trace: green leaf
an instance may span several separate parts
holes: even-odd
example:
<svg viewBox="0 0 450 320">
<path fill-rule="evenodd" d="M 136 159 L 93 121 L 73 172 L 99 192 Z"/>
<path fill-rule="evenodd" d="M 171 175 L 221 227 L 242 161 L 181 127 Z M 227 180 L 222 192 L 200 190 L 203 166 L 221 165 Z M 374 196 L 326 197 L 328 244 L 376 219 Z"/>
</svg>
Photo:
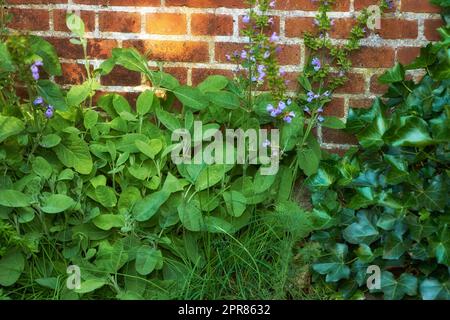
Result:
<svg viewBox="0 0 450 320">
<path fill-rule="evenodd" d="M 227 211 L 230 215 L 236 217 L 240 217 L 244 212 L 246 208 L 247 200 L 245 196 L 241 193 L 237 191 L 226 191 L 222 195 L 226 205 Z"/>
<path fill-rule="evenodd" d="M 336 170 L 330 166 L 324 165 L 317 171 L 317 173 L 309 177 L 305 180 L 305 184 L 308 186 L 312 188 L 326 188 L 333 184 L 336 179 Z"/>
<path fill-rule="evenodd" d="M 406 251 L 407 247 L 403 239 L 400 237 L 392 233 L 388 233 L 384 242 L 383 259 L 392 260 L 396 260 L 400 258 Z"/>
<path fill-rule="evenodd" d="M 6 287 L 15 284 L 20 277 L 24 269 L 25 261 L 23 254 L 19 251 L 15 249 L 10 249 L 0 260 L 0 285 Z"/>
<path fill-rule="evenodd" d="M 234 93 L 223 91 L 219 91 L 221 92 L 211 92 L 206 94 L 207 97 L 211 103 L 217 106 L 222 107 L 226 109 L 235 109 L 239 108 L 240 104 L 240 101 L 238 97 Z"/>
<path fill-rule="evenodd" d="M 48 163 L 48 161 L 41 157 L 37 157 L 33 159 L 32 164 L 32 168 L 33 172 L 37 174 L 37 175 L 46 179 L 49 179 L 51 175 L 53 170 L 52 166 Z"/>
<path fill-rule="evenodd" d="M 175 77 L 170 74 L 164 72 L 158 71 L 150 71 L 150 79 L 155 87 L 161 87 L 166 88 L 170 90 L 172 90 L 180 86 L 179 82 Z"/>
<path fill-rule="evenodd" d="M 196 191 L 201 191 L 210 187 L 216 184 L 221 181 L 227 171 L 224 165 L 215 164 L 213 165 L 204 167 L 200 173 L 195 181 L 195 187 Z"/>
<path fill-rule="evenodd" d="M 37 91 L 40 96 L 42 96 L 46 103 L 53 106 L 57 110 L 64 111 L 68 110 L 65 97 L 64 97 L 63 93 L 60 88 L 56 84 L 49 80 L 39 80 L 37 83 Z"/>
<path fill-rule="evenodd" d="M 87 99 L 90 95 L 92 90 L 91 89 L 91 81 L 87 81 L 82 84 L 78 85 L 73 85 L 70 89 L 67 94 L 67 105 L 70 107 L 74 106 L 78 106 Z"/>
<path fill-rule="evenodd" d="M 23 121 L 15 117 L 12 117 L 0 115 L 0 143 L 10 137 L 18 134 L 22 132 L 25 128 Z"/>
<path fill-rule="evenodd" d="M 420 285 L 420 292 L 423 300 L 450 300 L 450 282 L 442 283 L 435 279 L 431 278 L 429 279 L 425 279 Z"/>
<path fill-rule="evenodd" d="M 61 194 L 54 194 L 47 197 L 43 199 L 43 206 L 42 204 L 41 209 L 44 213 L 53 214 L 63 212 L 67 210 L 75 205 L 75 201 L 71 198 L 65 195 Z"/>
<path fill-rule="evenodd" d="M 168 200 L 170 196 L 170 192 L 165 190 L 161 190 L 153 193 L 141 200 L 137 201 L 133 209 L 133 214 L 137 221 L 146 221 L 152 218 L 157 212 L 162 205 Z"/>
<path fill-rule="evenodd" d="M 337 243 L 334 248 L 333 253 L 330 257 L 320 260 L 319 263 L 313 264 L 313 270 L 321 274 L 326 274 L 326 282 L 337 282 L 342 279 L 349 279 L 351 270 L 346 264 L 345 259 L 348 252 L 348 248 L 347 245 L 341 243 Z"/>
<path fill-rule="evenodd" d="M 55 76 L 62 76 L 62 70 L 57 53 L 55 49 L 49 42 L 45 40 L 41 37 L 31 35 L 33 36 L 28 36 L 30 48 L 31 52 L 41 57 L 42 58 L 43 66 L 44 70 L 50 75 Z"/>
<path fill-rule="evenodd" d="M 61 139 L 61 137 L 55 134 L 49 134 L 42 137 L 40 143 L 39 141 L 39 145 L 45 148 L 50 148 L 54 147 L 60 143 Z"/>
<path fill-rule="evenodd" d="M 163 256 L 161 251 L 151 247 L 147 245 L 143 245 L 138 248 L 136 254 L 136 261 L 135 266 L 138 273 L 142 275 L 146 275 L 150 274 L 153 270 L 162 268 L 163 262 Z"/>
<path fill-rule="evenodd" d="M 174 89 L 173 91 L 175 95 L 180 101 L 183 105 L 193 108 L 195 110 L 200 110 L 204 109 L 207 105 L 205 103 L 205 98 L 201 91 L 199 89 L 190 87 L 188 86 L 181 86 L 179 87 Z"/>
<path fill-rule="evenodd" d="M 277 175 L 262 175 L 261 172 L 261 167 L 257 172 L 254 178 L 254 184 L 255 188 L 254 191 L 256 194 L 265 192 L 266 191 L 273 185 L 276 179 Z"/>
<path fill-rule="evenodd" d="M 136 49 L 132 48 L 116 48 L 112 50 L 112 55 L 116 64 L 120 65 L 124 67 L 129 70 L 139 72 L 148 75 L 149 73 L 147 62 L 139 53 Z"/>
<path fill-rule="evenodd" d="M 53 149 L 55 152 L 58 158 L 65 166 L 69 168 L 74 168 L 78 172 L 82 174 L 88 174 L 92 171 L 93 165 L 92 159 L 89 150 L 89 148 L 86 142 L 82 140 L 75 134 L 71 134 Z"/>
<path fill-rule="evenodd" d="M 317 158 L 316 154 L 313 149 L 307 148 L 302 148 L 298 150 L 297 155 L 297 159 L 299 168 L 308 176 L 310 176 L 318 172 L 320 160 L 321 159 Z"/>
<path fill-rule="evenodd" d="M 217 92 L 223 90 L 227 86 L 229 82 L 227 78 L 223 76 L 219 75 L 208 76 L 202 83 L 200 83 L 197 87 L 200 91 L 204 93 L 211 92 Z"/>
<path fill-rule="evenodd" d="M 147 156 L 152 159 L 154 159 L 157 154 L 162 150 L 163 145 L 161 140 L 159 139 L 152 139 L 148 143 L 138 140 L 135 142 L 136 146 L 139 150 L 141 152 Z"/>
<path fill-rule="evenodd" d="M 178 211 L 179 217 L 183 225 L 187 230 L 195 232 L 201 231 L 204 229 L 205 225 L 200 207 L 200 203 L 196 200 L 193 200 L 188 203 L 184 202 L 178 207 Z"/>
<path fill-rule="evenodd" d="M 5 189 L 0 189 L 0 205 L 7 207 L 26 207 L 30 205 L 33 201 L 31 197 L 31 196 L 15 190 Z"/>
<path fill-rule="evenodd" d="M 400 63 L 396 63 L 394 67 L 388 70 L 382 75 L 379 77 L 378 81 L 382 84 L 388 84 L 403 81 L 405 77 L 405 71 L 403 67 Z"/>
<path fill-rule="evenodd" d="M 397 279 L 394 278 L 393 274 L 387 271 L 383 271 L 381 275 L 381 289 L 384 294 L 384 298 L 387 300 L 398 300 L 402 299 L 405 295 L 414 296 L 417 294 L 418 281 L 416 277 L 408 273 L 404 273 Z"/>
<path fill-rule="evenodd" d="M 147 90 L 142 93 L 139 96 L 136 103 L 137 107 L 137 112 L 139 115 L 143 115 L 147 114 L 150 110 L 152 106 L 154 98 L 154 94 L 151 90 Z"/>
<path fill-rule="evenodd" d="M 167 128 L 171 131 L 174 131 L 181 128 L 181 126 L 180 122 L 173 114 L 161 109 L 162 108 L 157 108 L 156 111 L 156 115 L 159 121 Z"/>
<path fill-rule="evenodd" d="M 344 129 L 346 126 L 346 124 L 341 120 L 337 117 L 331 116 L 327 116 L 323 118 L 325 119 L 321 124 L 322 127 L 325 127 L 333 129 Z"/>
<path fill-rule="evenodd" d="M 355 244 L 365 244 L 369 245 L 373 242 L 378 239 L 379 235 L 378 231 L 372 224 L 367 217 L 366 212 L 361 212 L 357 214 L 358 222 L 353 223 L 343 230 L 343 235 L 344 239 L 350 243 Z"/>
<path fill-rule="evenodd" d="M 81 281 L 80 288 L 73 290 L 77 293 L 83 294 L 92 292 L 104 286 L 107 282 L 105 279 L 100 279 L 93 278 L 82 282 Z"/>
<path fill-rule="evenodd" d="M 99 113 L 93 110 L 88 110 L 84 115 L 84 125 L 86 129 L 90 129 L 96 125 L 98 120 L 98 117 Z"/>
<path fill-rule="evenodd" d="M 105 230 L 109 230 L 113 228 L 120 228 L 124 226 L 125 224 L 125 220 L 123 216 L 122 215 L 110 214 L 101 214 L 93 219 L 93 221 L 94 225 L 100 229 Z"/>
<path fill-rule="evenodd" d="M 412 146 L 423 147 L 434 143 L 434 142 L 429 133 L 427 124 L 422 118 L 411 116 L 404 119 L 404 125 L 397 130 L 394 137 L 392 141 L 393 146 Z"/>
<path fill-rule="evenodd" d="M 117 200 L 114 189 L 110 187 L 106 186 L 97 186 L 95 189 L 95 194 L 97 199 L 99 203 L 101 203 L 104 207 L 109 208 L 116 206 Z"/>
<path fill-rule="evenodd" d="M 71 13 L 66 16 L 66 24 L 67 28 L 79 38 L 83 38 L 85 33 L 85 26 L 83 20 L 77 15 L 73 13 Z"/>
<path fill-rule="evenodd" d="M 0 45 L 0 73 L 5 72 L 11 72 L 15 70 L 15 66 L 14 65 L 10 54 L 5 43 L 1 42 Z"/>
</svg>

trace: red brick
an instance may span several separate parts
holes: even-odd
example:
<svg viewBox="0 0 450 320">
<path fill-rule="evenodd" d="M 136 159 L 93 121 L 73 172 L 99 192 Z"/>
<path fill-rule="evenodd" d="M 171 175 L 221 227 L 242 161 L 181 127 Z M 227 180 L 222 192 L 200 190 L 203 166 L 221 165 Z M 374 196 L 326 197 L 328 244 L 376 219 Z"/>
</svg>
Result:
<svg viewBox="0 0 450 320">
<path fill-rule="evenodd" d="M 7 0 L 8 4 L 53 4 L 66 3 L 69 1 L 65 0 Z"/>
<path fill-rule="evenodd" d="M 440 19 L 426 19 L 424 22 L 424 26 L 425 28 L 424 33 L 426 38 L 431 41 L 439 41 L 441 38 L 437 30 L 439 28 L 443 26 L 444 24 L 442 20 Z"/>
<path fill-rule="evenodd" d="M 340 130 L 331 129 L 322 127 L 322 134 L 323 142 L 327 143 L 342 144 L 350 144 L 355 145 L 357 144 L 357 140 L 355 137 Z"/>
<path fill-rule="evenodd" d="M 357 73 L 348 73 L 346 76 L 348 77 L 348 81 L 341 87 L 340 87 L 336 90 L 336 94 L 337 93 L 356 94 L 365 92 L 365 77 L 363 74 Z"/>
<path fill-rule="evenodd" d="M 316 29 L 314 23 L 314 18 L 308 17 L 288 17 L 285 22 L 285 33 L 287 37 L 303 37 L 304 33 L 307 32 L 313 33 Z"/>
<path fill-rule="evenodd" d="M 345 39 L 349 38 L 352 29 L 356 24 L 356 19 L 344 18 L 342 19 L 334 19 L 334 27 L 333 25 L 330 31 L 330 35 L 332 38 L 341 39 Z"/>
<path fill-rule="evenodd" d="M 12 17 L 12 21 L 8 25 L 9 27 L 14 29 L 29 30 L 35 31 L 38 30 L 49 30 L 49 14 L 48 10 L 21 9 L 12 8 L 8 10 Z"/>
<path fill-rule="evenodd" d="M 223 63 L 228 63 L 227 58 L 226 60 L 226 55 L 229 55 L 236 51 L 240 51 L 244 49 L 245 48 L 245 44 L 241 43 L 234 43 L 216 42 L 215 45 L 215 61 Z"/>
<path fill-rule="evenodd" d="M 415 60 L 415 58 L 419 56 L 420 52 L 420 48 L 418 47 L 402 47 L 397 49 L 397 61 L 405 65 L 409 64 Z"/>
<path fill-rule="evenodd" d="M 61 10 L 55 9 L 54 11 L 53 9 L 54 29 L 56 31 L 63 31 L 67 32 L 69 31 L 66 25 L 66 19 L 67 11 L 65 10 Z M 94 31 L 95 27 L 95 12 L 91 11 L 81 11 L 80 13 L 80 17 L 81 17 L 85 25 L 85 30 L 90 32 Z"/>
<path fill-rule="evenodd" d="M 74 3 L 86 4 L 101 5 L 122 6 L 160 6 L 160 0 L 73 0 Z"/>
<path fill-rule="evenodd" d="M 187 84 L 187 68 L 179 67 L 165 67 L 167 68 L 163 68 L 163 71 L 170 74 L 176 78 L 177 78 L 180 83 L 183 84 Z"/>
<path fill-rule="evenodd" d="M 148 52 L 150 53 L 150 59 L 154 60 L 165 61 L 190 62 L 209 62 L 209 48 L 206 42 L 176 41 L 162 41 L 132 40 L 128 40 L 123 43 L 124 47 L 135 47 L 143 53 Z"/>
<path fill-rule="evenodd" d="M 187 33 L 187 19 L 185 14 L 159 13 L 152 13 L 146 15 L 146 32 L 151 34 L 174 35 L 182 35 Z"/>
<path fill-rule="evenodd" d="M 88 55 L 92 58 L 102 59 L 106 59 L 110 57 L 112 49 L 118 47 L 117 41 L 116 40 L 108 39 L 89 39 L 88 42 Z"/>
<path fill-rule="evenodd" d="M 324 111 L 324 115 L 327 116 L 335 116 L 341 118 L 345 117 L 345 112 L 344 99 L 342 98 L 333 98 L 333 100 L 325 106 Z"/>
<path fill-rule="evenodd" d="M 230 8 L 245 8 L 247 7 L 244 1 L 240 0 L 219 0 L 221 1 L 213 0 L 165 0 L 166 6 L 183 6 L 201 8 L 217 8 L 221 7 Z"/>
<path fill-rule="evenodd" d="M 317 3 L 310 0 L 279 0 L 276 4 L 276 9 L 283 10 L 294 10 L 315 11 L 318 7 Z M 349 11 L 350 5 L 350 0 L 338 0 L 333 6 L 332 11 Z"/>
<path fill-rule="evenodd" d="M 276 16 L 273 16 L 273 24 L 270 25 L 264 28 L 263 33 L 264 31 L 264 34 L 269 36 L 273 34 L 274 32 L 278 34 L 280 33 L 280 17 Z M 246 24 L 241 20 L 243 20 L 241 16 L 239 19 L 239 26 L 240 34 L 243 34 L 242 31 L 249 27 L 253 27 Z"/>
<path fill-rule="evenodd" d="M 196 86 L 208 77 L 214 75 L 222 75 L 231 78 L 233 77 L 233 73 L 229 70 L 212 69 L 194 68 L 192 71 L 192 86 Z"/>
<path fill-rule="evenodd" d="M 417 20 L 412 20 L 390 19 L 381 19 L 381 29 L 376 31 L 382 38 L 389 39 L 416 39 L 418 35 L 418 25 Z"/>
<path fill-rule="evenodd" d="M 356 52 L 351 55 L 351 59 L 354 67 L 380 68 L 388 68 L 394 66 L 394 55 L 395 57 L 394 49 L 389 47 L 379 47 L 375 48 L 369 47 L 362 47 L 361 50 Z"/>
<path fill-rule="evenodd" d="M 440 12 L 440 8 L 437 6 L 430 4 L 428 0 L 402 0 L 401 11 L 406 12 L 428 13 L 436 13 Z"/>
<path fill-rule="evenodd" d="M 379 5 L 380 1 L 381 0 L 354 0 L 354 6 L 355 10 L 361 10 L 365 8 L 367 8 L 372 5 Z M 392 9 L 387 10 L 387 12 L 391 12 L 396 10 L 398 6 L 398 1 L 394 1 L 393 3 L 394 5 Z"/>
<path fill-rule="evenodd" d="M 80 84 L 84 82 L 87 77 L 86 69 L 85 69 L 84 65 L 79 64 L 63 63 L 61 64 L 62 70 L 62 76 L 58 77 L 55 77 L 56 82 L 60 83 L 61 84 Z"/>
<path fill-rule="evenodd" d="M 373 99 L 367 98 L 351 98 L 349 102 L 349 107 L 352 108 L 364 108 L 366 109 L 371 107 L 374 101 Z"/>
<path fill-rule="evenodd" d="M 141 18 L 140 14 L 136 13 L 120 12 L 100 12 L 99 17 L 99 25 L 100 31 L 113 32 L 128 32 L 135 33 L 140 32 L 141 28 Z"/>
<path fill-rule="evenodd" d="M 228 15 L 210 14 L 193 14 L 191 17 L 191 30 L 193 35 L 203 35 L 222 36 L 233 35 L 233 17 Z"/>
<path fill-rule="evenodd" d="M 372 93 L 379 94 L 384 94 L 388 89 L 388 85 L 386 85 L 379 83 L 378 78 L 381 76 L 376 74 L 372 76 L 370 80 L 370 90 Z"/>
</svg>

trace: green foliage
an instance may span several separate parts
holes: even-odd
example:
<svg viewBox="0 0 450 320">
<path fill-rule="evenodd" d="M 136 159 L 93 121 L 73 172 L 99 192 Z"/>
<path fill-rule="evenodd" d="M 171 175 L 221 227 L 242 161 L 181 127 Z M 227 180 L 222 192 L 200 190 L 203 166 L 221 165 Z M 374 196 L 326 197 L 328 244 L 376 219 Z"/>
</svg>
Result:
<svg viewBox="0 0 450 320">
<path fill-rule="evenodd" d="M 430 299 L 450 299 L 449 290 L 450 242 L 449 233 L 450 203 L 448 199 L 450 184 L 450 137 L 449 124 L 450 106 L 448 102 L 450 81 L 441 77 L 449 70 L 443 52 L 448 52 L 450 37 L 444 36 L 441 42 L 427 46 L 418 59 L 409 66 L 397 65 L 379 78 L 390 87 L 383 100 L 378 99 L 370 109 L 350 109 L 347 131 L 357 136 L 360 145 L 359 149 L 350 149 L 342 159 L 334 157 L 326 161 L 326 166 L 316 174 L 309 177 L 306 182 L 314 192 L 312 197 L 315 208 L 333 220 L 310 238 L 323 243 L 323 256 L 312 266 L 315 271 L 326 276 L 326 281 L 332 283 L 348 298 L 360 291 L 366 291 L 367 267 L 372 264 L 381 267 L 381 290 L 372 293 L 382 292 L 385 299 L 402 299 L 408 296 Z M 405 71 L 419 66 L 429 71 L 418 84 L 405 79 Z"/>
</svg>

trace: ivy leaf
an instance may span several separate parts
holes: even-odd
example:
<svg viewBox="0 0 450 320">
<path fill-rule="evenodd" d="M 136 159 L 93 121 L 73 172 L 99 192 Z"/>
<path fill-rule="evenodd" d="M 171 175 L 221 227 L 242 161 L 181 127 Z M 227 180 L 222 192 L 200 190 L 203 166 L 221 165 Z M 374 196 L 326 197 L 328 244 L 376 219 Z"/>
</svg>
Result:
<svg viewBox="0 0 450 320">
<path fill-rule="evenodd" d="M 337 117 L 332 116 L 328 116 L 323 118 L 325 119 L 321 124 L 321 126 L 333 129 L 344 129 L 346 126 L 344 122 Z"/>
<path fill-rule="evenodd" d="M 318 169 L 317 173 L 309 177 L 305 180 L 305 184 L 311 188 L 316 189 L 322 189 L 326 188 L 330 186 L 336 181 L 337 175 L 336 169 L 328 165 L 324 164 L 323 166 Z"/>
<path fill-rule="evenodd" d="M 423 147 L 434 143 L 434 141 L 430 136 L 427 123 L 423 119 L 414 116 L 410 116 L 403 119 L 404 125 L 397 130 L 391 142 L 393 146 L 412 146 Z"/>
<path fill-rule="evenodd" d="M 326 282 L 337 282 L 342 279 L 349 279 L 351 270 L 346 264 L 345 259 L 347 255 L 348 251 L 347 245 L 341 243 L 337 243 L 329 257 L 324 259 L 321 259 L 319 263 L 313 264 L 313 270 L 321 274 L 326 275 Z"/>
<path fill-rule="evenodd" d="M 384 241 L 383 259 L 394 260 L 396 260 L 400 258 L 406 251 L 407 247 L 404 240 L 400 237 L 399 236 L 392 233 L 388 233 Z"/>
<path fill-rule="evenodd" d="M 357 213 L 358 222 L 353 223 L 343 230 L 343 235 L 344 239 L 350 243 L 355 244 L 364 244 L 369 245 L 373 242 L 377 240 L 379 236 L 379 233 L 369 220 L 365 211 Z"/>
<path fill-rule="evenodd" d="M 405 71 L 403 67 L 400 63 L 396 63 L 394 67 L 388 70 L 382 75 L 378 78 L 379 83 L 384 84 L 388 84 L 403 81 L 405 77 Z"/>
<path fill-rule="evenodd" d="M 430 278 L 424 280 L 420 285 L 420 292 L 423 300 L 450 300 L 450 282 L 442 283 L 435 279 Z"/>
<path fill-rule="evenodd" d="M 413 296 L 417 295 L 418 281 L 416 277 L 408 273 L 404 273 L 397 279 L 394 278 L 393 274 L 387 271 L 383 271 L 381 275 L 381 289 L 384 294 L 384 298 L 387 300 L 398 300 L 402 299 L 406 295 Z"/>
</svg>

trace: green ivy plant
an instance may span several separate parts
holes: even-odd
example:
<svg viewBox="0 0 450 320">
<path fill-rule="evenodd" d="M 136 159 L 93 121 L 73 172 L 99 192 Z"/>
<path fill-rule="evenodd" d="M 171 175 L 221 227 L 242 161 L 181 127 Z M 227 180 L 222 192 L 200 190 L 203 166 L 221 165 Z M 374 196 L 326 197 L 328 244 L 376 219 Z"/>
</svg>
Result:
<svg viewBox="0 0 450 320">
<path fill-rule="evenodd" d="M 438 31 L 443 36 L 441 41 L 423 48 L 420 56 L 412 64 L 405 66 L 398 64 L 380 77 L 380 82 L 390 86 L 383 100 L 378 99 L 370 109 L 351 109 L 346 130 L 358 138 L 360 149 L 352 149 L 341 159 L 334 157 L 326 161 L 316 174 L 309 177 L 306 182 L 313 192 L 314 210 L 320 218 L 317 222 L 321 229 L 310 238 L 323 244 L 323 256 L 313 266 L 314 271 L 326 277 L 326 281 L 336 286 L 343 296 L 347 298 L 366 292 L 377 294 L 382 293 L 385 299 L 400 299 L 419 296 L 423 299 L 450 299 L 450 253 L 449 214 L 450 204 L 448 200 L 450 164 L 450 125 L 449 39 L 449 23 Z M 381 269 L 381 289 L 368 290 L 366 286 L 367 270 L 373 264 Z M 406 79 L 405 70 L 420 69 L 426 70 L 426 74 L 419 83 Z"/>
</svg>

